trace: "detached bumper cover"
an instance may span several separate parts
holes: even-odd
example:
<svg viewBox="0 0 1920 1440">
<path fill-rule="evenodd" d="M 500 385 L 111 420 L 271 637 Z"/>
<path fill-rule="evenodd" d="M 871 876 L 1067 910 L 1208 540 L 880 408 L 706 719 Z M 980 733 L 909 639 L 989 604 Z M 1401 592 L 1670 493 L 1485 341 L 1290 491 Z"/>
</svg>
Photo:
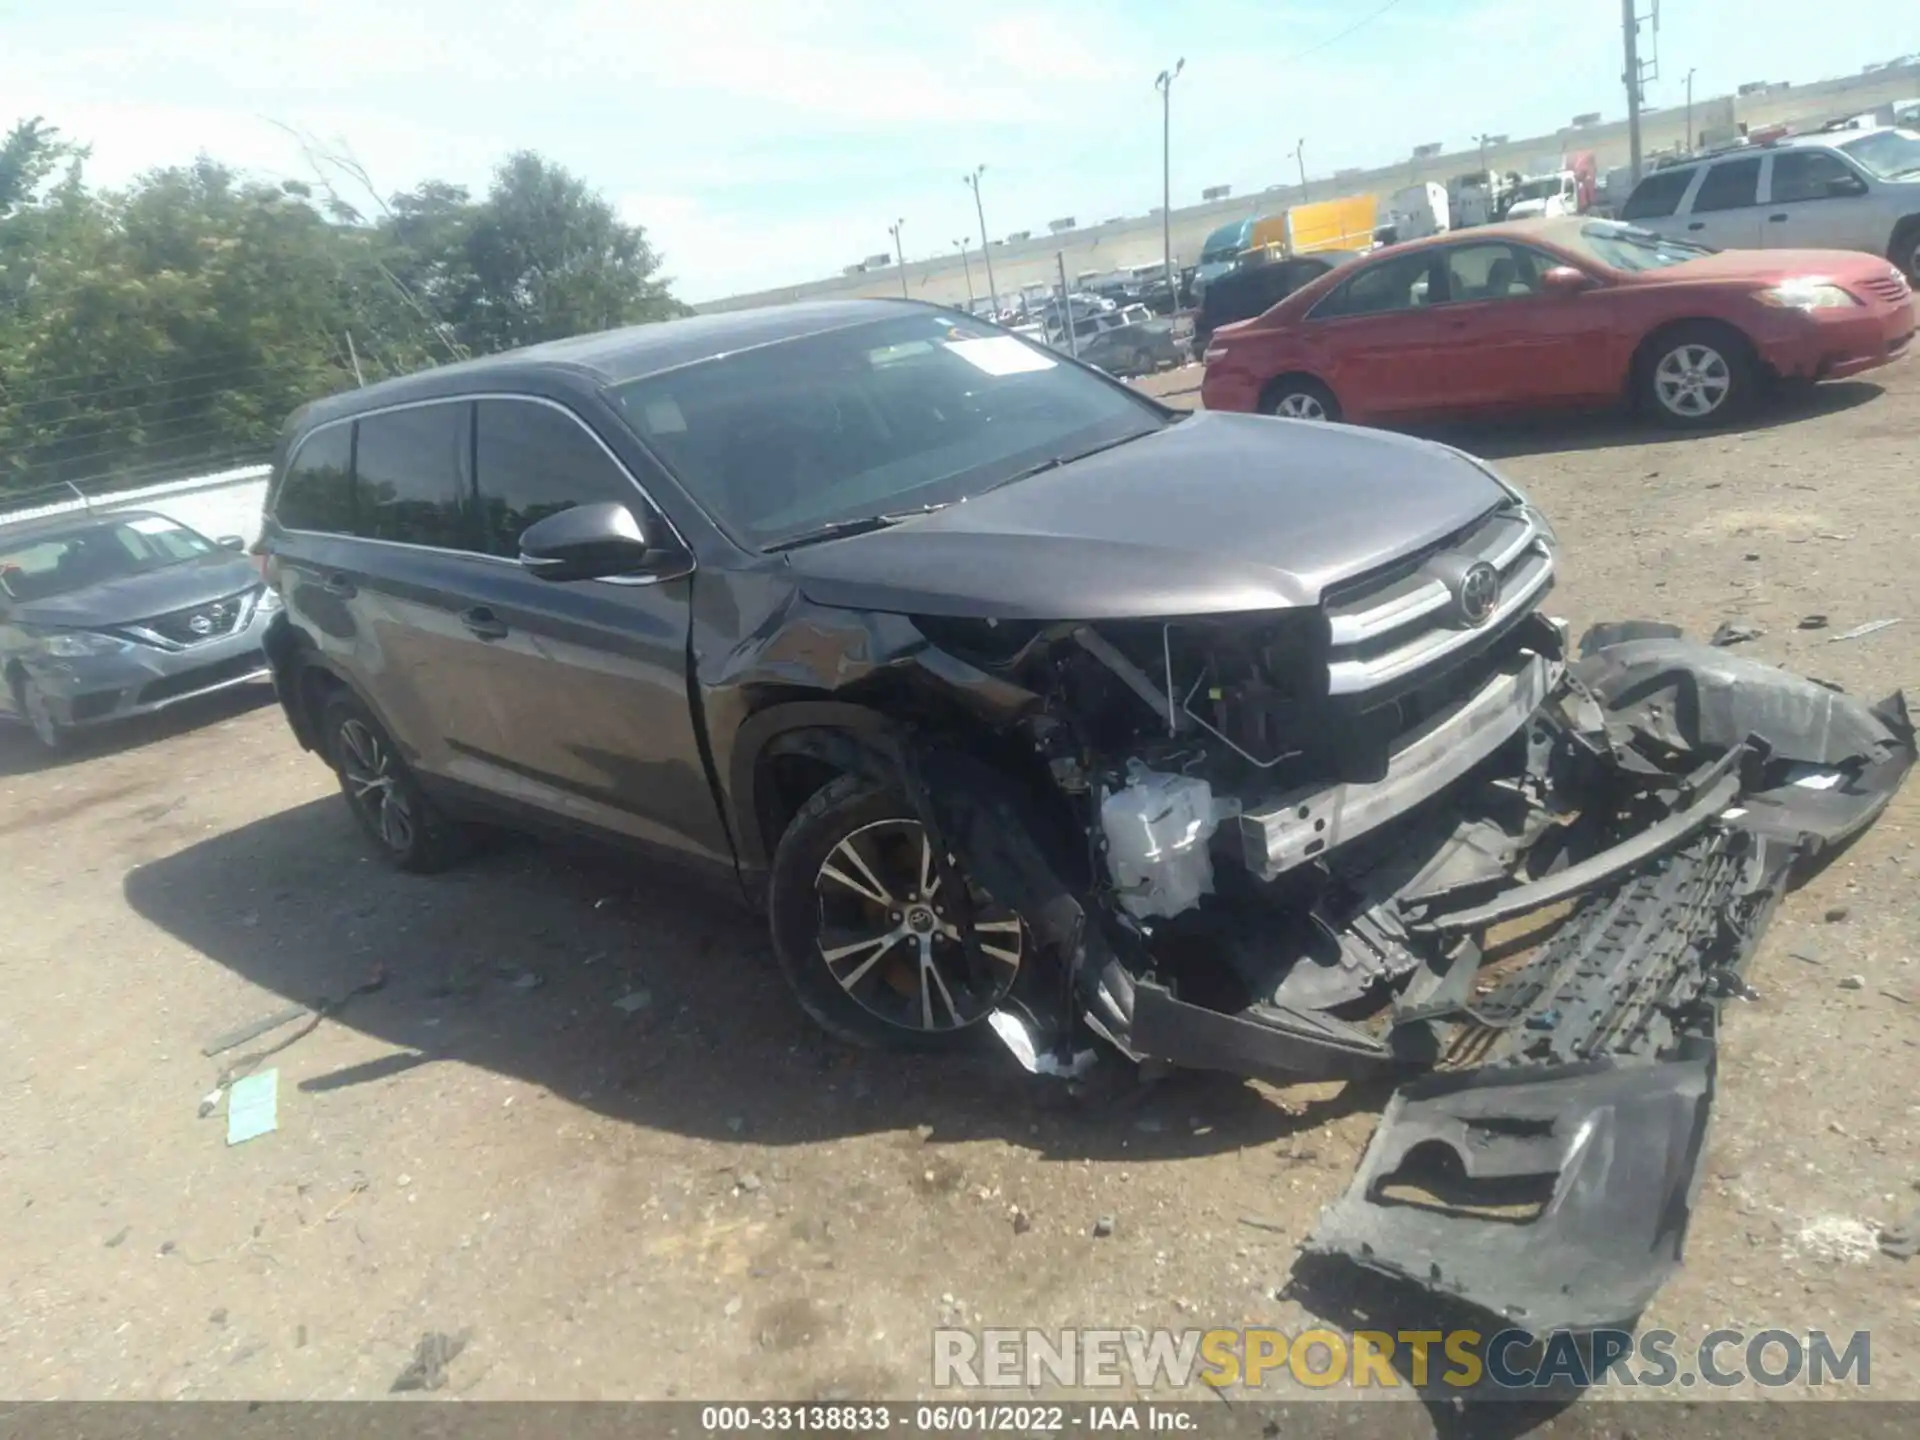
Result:
<svg viewBox="0 0 1920 1440">
<path fill-rule="evenodd" d="M 1608 729 L 1694 757 L 1749 746 L 1772 757 L 1773 788 L 1745 791 L 1708 826 L 1587 898 L 1550 944 L 1469 1008 L 1440 1069 L 1403 1086 L 1389 1105 L 1347 1193 L 1327 1211 L 1306 1253 L 1340 1258 L 1470 1304 L 1535 1333 L 1631 1324 L 1681 1259 L 1713 1103 L 1718 1017 L 1725 996 L 1736 993 L 1772 912 L 1797 870 L 1866 827 L 1887 805 L 1915 762 L 1914 730 L 1899 694 L 1874 706 L 1741 656 L 1685 641 L 1668 627 L 1634 626 L 1591 634 L 1573 673 L 1603 705 Z"/>
</svg>

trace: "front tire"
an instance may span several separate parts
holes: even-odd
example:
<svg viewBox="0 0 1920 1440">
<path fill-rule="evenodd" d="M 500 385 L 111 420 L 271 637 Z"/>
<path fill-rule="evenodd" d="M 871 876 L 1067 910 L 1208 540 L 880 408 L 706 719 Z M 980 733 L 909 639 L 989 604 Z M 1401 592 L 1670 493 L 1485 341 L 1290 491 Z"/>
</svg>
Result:
<svg viewBox="0 0 1920 1440">
<path fill-rule="evenodd" d="M 1680 429 L 1704 429 L 1736 419 L 1749 407 L 1755 386 L 1756 369 L 1745 339 L 1726 327 L 1704 323 L 1677 326 L 1658 336 L 1646 352 L 1640 372 L 1640 396 L 1643 407 L 1659 422 Z"/>
<path fill-rule="evenodd" d="M 1912 219 L 1902 222 L 1895 234 L 1890 248 L 1889 257 L 1905 274 L 1911 286 L 1920 290 L 1920 219 Z"/>
<path fill-rule="evenodd" d="M 818 1025 L 843 1041 L 870 1049 L 940 1050 L 971 1042 L 979 1026 L 1013 987 L 1029 945 L 1020 919 L 972 885 L 959 901 L 943 893 L 929 837 L 903 796 L 858 775 L 843 775 L 815 794 L 789 824 L 774 854 L 769 902 L 773 949 L 780 968 L 800 1005 Z M 969 928 L 979 941 L 979 965 L 968 956 L 965 940 Z"/>
<path fill-rule="evenodd" d="M 32 680 L 23 676 L 16 680 L 13 688 L 17 712 L 28 727 L 41 751 L 50 756 L 64 753 L 69 746 L 70 731 L 55 719 L 45 696 Z"/>
<path fill-rule="evenodd" d="M 1289 377 L 1274 383 L 1262 397 L 1261 412 L 1275 417 L 1324 422 L 1337 422 L 1340 418 L 1340 408 L 1332 393 L 1317 381 L 1304 377 Z"/>
<path fill-rule="evenodd" d="M 433 873 L 463 857 L 465 850 L 458 828 L 426 796 L 389 734 L 363 703 L 351 693 L 341 692 L 329 699 L 322 712 L 323 752 L 335 769 L 344 796 L 357 823 L 383 859 L 394 868 L 408 873 Z"/>
</svg>

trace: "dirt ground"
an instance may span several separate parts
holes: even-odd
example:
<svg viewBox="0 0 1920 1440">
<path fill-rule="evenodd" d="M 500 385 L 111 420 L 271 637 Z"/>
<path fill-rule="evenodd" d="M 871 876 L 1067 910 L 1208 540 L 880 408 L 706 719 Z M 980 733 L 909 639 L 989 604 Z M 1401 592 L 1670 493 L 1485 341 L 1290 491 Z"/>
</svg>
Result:
<svg viewBox="0 0 1920 1440">
<path fill-rule="evenodd" d="M 441 878 L 396 877 L 367 858 L 326 770 L 297 749 L 267 696 L 251 696 L 91 741 L 66 763 L 43 766 L 16 736 L 0 735 L 0 865 L 6 906 L 0 961 L 0 1395 L 13 1398 L 355 1398 L 387 1395 L 427 1331 L 463 1339 L 441 1394 L 481 1398 L 906 1397 L 928 1394 L 933 1326 L 1309 1326 L 1313 1317 L 1286 1290 L 1299 1239 L 1348 1180 L 1383 1098 L 1330 1084 L 1282 1090 L 1207 1077 L 1069 1090 L 1025 1077 L 1000 1053 L 922 1062 L 849 1054 L 816 1035 L 778 987 L 760 928 L 730 901 L 601 853 L 515 843 Z M 1920 1399 L 1920 1270 L 1878 1252 L 1875 1232 L 1920 1204 L 1920 783 L 1861 842 L 1784 906 L 1751 973 L 1758 998 L 1730 1005 L 1717 1120 L 1686 1265 L 1644 1321 L 1695 1338 L 1716 1327 L 1871 1330 L 1874 1395 Z M 1738 432 L 1681 440 L 1616 419 L 1491 428 L 1449 438 L 1496 457 L 1554 519 L 1565 546 L 1554 608 L 1571 619 L 1665 617 L 1702 636 L 1732 617 L 1765 627 L 1749 650 L 1871 697 L 1920 685 L 1920 364 L 1828 387 Z M 222 1120 L 195 1114 L 225 1064 L 293 1028 L 209 1060 L 207 1041 L 296 1001 L 340 997 L 377 973 L 386 979 L 278 1054 L 279 1130 L 229 1149 Z M 1151 383 L 1191 404 L 1197 367 Z M 1842 644 L 1836 633 L 1890 615 L 1906 623 Z"/>
</svg>

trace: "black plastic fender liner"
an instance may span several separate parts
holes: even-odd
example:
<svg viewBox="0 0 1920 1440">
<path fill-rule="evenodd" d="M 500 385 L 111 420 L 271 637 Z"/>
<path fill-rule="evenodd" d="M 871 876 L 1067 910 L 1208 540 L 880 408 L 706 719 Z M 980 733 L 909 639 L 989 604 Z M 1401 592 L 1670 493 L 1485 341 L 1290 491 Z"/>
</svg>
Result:
<svg viewBox="0 0 1920 1440">
<path fill-rule="evenodd" d="M 1654 1065 L 1597 1064 L 1545 1070 L 1485 1070 L 1425 1077 L 1402 1088 L 1389 1104 L 1350 1188 L 1326 1213 L 1303 1249 L 1310 1255 L 1334 1256 L 1457 1298 L 1534 1333 L 1632 1325 L 1681 1259 L 1706 1137 L 1715 1070 L 1711 1041 L 1702 1041 L 1692 1056 Z"/>
<path fill-rule="evenodd" d="M 1159 984 L 1141 980 L 1134 987 L 1132 1042 L 1143 1054 L 1182 1068 L 1221 1071 L 1289 1083 L 1305 1080 L 1365 1079 L 1405 1072 L 1407 1064 L 1374 1037 L 1332 1017 L 1258 1005 L 1238 1015 L 1183 1002 Z"/>
</svg>

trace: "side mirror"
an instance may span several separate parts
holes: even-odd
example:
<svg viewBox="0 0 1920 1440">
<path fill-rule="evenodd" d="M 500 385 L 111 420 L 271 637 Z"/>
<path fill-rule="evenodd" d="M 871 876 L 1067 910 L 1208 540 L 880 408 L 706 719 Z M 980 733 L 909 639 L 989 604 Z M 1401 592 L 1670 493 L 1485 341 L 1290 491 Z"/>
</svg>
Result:
<svg viewBox="0 0 1920 1440">
<path fill-rule="evenodd" d="M 658 555 L 643 523 L 627 506 L 613 502 L 576 506 L 541 519 L 522 533 L 519 544 L 521 565 L 539 578 L 559 582 L 627 575 L 643 569 Z"/>
<path fill-rule="evenodd" d="M 247 542 L 243 536 L 235 535 L 227 535 L 217 538 L 216 543 L 220 548 L 232 551 L 245 553 L 247 547 Z"/>
<path fill-rule="evenodd" d="M 1558 295 L 1574 295 L 1593 288 L 1596 282 L 1584 272 L 1572 266 L 1555 266 L 1545 271 L 1541 277 L 1542 288 L 1546 293 Z"/>
</svg>

